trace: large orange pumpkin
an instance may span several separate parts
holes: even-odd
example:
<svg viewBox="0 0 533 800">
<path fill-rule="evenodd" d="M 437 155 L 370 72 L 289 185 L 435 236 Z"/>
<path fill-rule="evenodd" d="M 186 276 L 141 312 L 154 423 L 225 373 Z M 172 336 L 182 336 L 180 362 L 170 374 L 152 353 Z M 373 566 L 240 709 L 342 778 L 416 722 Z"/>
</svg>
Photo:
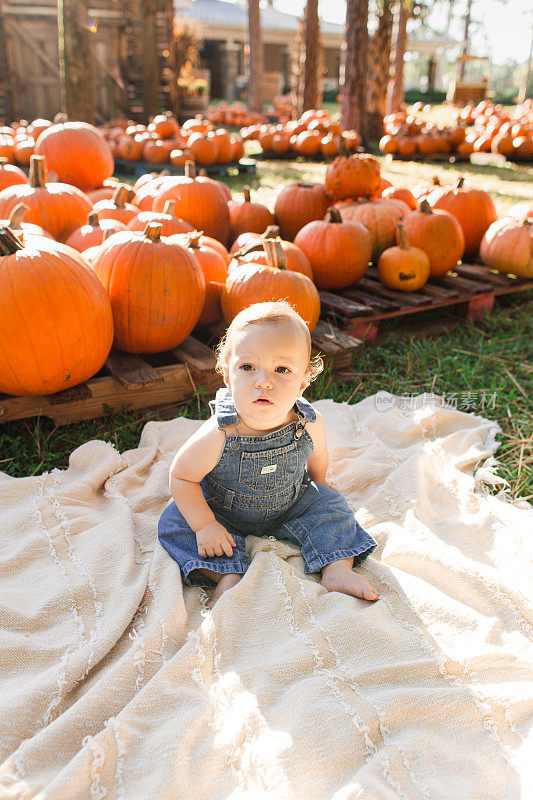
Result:
<svg viewBox="0 0 533 800">
<path fill-rule="evenodd" d="M 511 273 L 530 281 L 533 277 L 533 222 L 526 218 L 521 222 L 510 217 L 497 220 L 486 231 L 480 245 L 480 255 L 484 264 L 503 273 Z"/>
<path fill-rule="evenodd" d="M 396 231 L 398 223 L 410 210 L 406 203 L 400 200 L 394 199 L 375 198 L 370 200 L 361 200 L 353 202 L 345 201 L 336 205 L 343 220 L 349 222 L 357 222 L 363 224 L 369 231 L 372 243 L 372 259 L 375 263 L 384 250 L 395 245 L 396 241 Z"/>
<path fill-rule="evenodd" d="M 326 173 L 325 183 L 328 193 L 337 200 L 352 199 L 372 196 L 379 186 L 380 180 L 380 166 L 376 158 L 367 154 L 354 154 L 347 156 L 339 156 L 329 166 Z"/>
<path fill-rule="evenodd" d="M 320 289 L 338 289 L 349 286 L 361 278 L 368 268 L 372 250 L 370 234 L 362 224 L 343 221 L 337 209 L 333 207 L 328 210 L 328 219 L 310 222 L 299 231 L 294 242 L 306 255 L 311 265 L 314 281 Z"/>
<path fill-rule="evenodd" d="M 276 221 L 280 228 L 283 239 L 292 241 L 300 229 L 313 220 L 323 220 L 331 201 L 324 186 L 320 184 L 312 184 L 301 182 L 297 182 L 285 186 L 277 197 L 274 210 Z"/>
<path fill-rule="evenodd" d="M 430 264 L 430 276 L 435 278 L 443 275 L 450 270 L 454 268 L 463 255 L 465 242 L 462 229 L 455 217 L 448 212 L 440 209 L 431 209 L 427 200 L 422 200 L 419 210 L 414 210 L 405 216 L 403 222 L 408 239 L 412 246 L 420 248 L 427 254 Z"/>
<path fill-rule="evenodd" d="M 160 237 L 161 223 L 149 223 L 144 232 L 125 231 L 114 234 L 103 243 L 93 263 L 93 267 L 109 296 L 112 306 L 115 331 L 115 345 L 118 349 L 132 353 L 154 353 L 177 347 L 190 333 L 198 321 L 205 301 L 205 278 L 196 259 L 186 248 Z"/>
<path fill-rule="evenodd" d="M 99 280 L 82 259 L 58 245 L 52 250 L 43 237 L 32 237 L 31 243 L 25 245 L 7 228 L 0 230 L 0 346 L 0 392 L 15 395 L 32 395 L 49 394 L 72 387 L 88 379 L 102 367 L 109 353 L 113 337 L 113 321 L 109 300 Z"/>
<path fill-rule="evenodd" d="M 286 269 L 283 252 L 279 244 L 270 240 L 265 240 L 265 245 L 269 252 L 271 267 L 253 263 L 246 264 L 234 270 L 228 275 L 222 295 L 222 311 L 227 325 L 241 311 L 254 303 L 260 302 L 286 300 L 301 315 L 311 332 L 317 324 L 320 312 L 320 299 L 315 285 L 307 276 Z"/>
<path fill-rule="evenodd" d="M 230 218 L 227 203 L 219 186 L 209 178 L 193 177 L 194 173 L 193 165 L 187 164 L 187 174 L 183 176 L 165 178 L 158 188 L 153 204 L 153 211 L 162 211 L 167 200 L 175 199 L 175 215 L 192 224 L 195 229 L 203 231 L 207 235 L 217 239 L 226 246 L 230 231 Z"/>
<path fill-rule="evenodd" d="M 84 193 L 74 186 L 57 182 L 45 183 L 46 160 L 43 156 L 33 155 L 30 163 L 29 184 L 12 186 L 5 189 L 0 194 L 0 218 L 7 218 L 15 206 L 22 202 L 28 207 L 24 214 L 23 221 L 38 225 L 48 231 L 56 240 L 65 241 L 72 232 L 86 222 L 88 214 L 92 208 L 92 203 Z"/>
<path fill-rule="evenodd" d="M 102 186 L 104 180 L 114 174 L 114 160 L 109 144 L 95 127 L 85 122 L 67 122 L 47 127 L 38 137 L 35 144 L 35 154 L 45 156 L 49 169 L 57 174 L 60 181 L 76 186 L 84 192 Z"/>
<path fill-rule="evenodd" d="M 477 255 L 482 237 L 491 224 L 497 220 L 497 211 L 491 197 L 486 191 L 473 188 L 464 188 L 464 178 L 460 178 L 455 187 L 440 187 L 429 194 L 427 198 L 429 204 L 434 208 L 446 210 L 455 216 L 462 228 L 465 238 L 465 248 L 464 255 L 466 259 Z"/>
</svg>

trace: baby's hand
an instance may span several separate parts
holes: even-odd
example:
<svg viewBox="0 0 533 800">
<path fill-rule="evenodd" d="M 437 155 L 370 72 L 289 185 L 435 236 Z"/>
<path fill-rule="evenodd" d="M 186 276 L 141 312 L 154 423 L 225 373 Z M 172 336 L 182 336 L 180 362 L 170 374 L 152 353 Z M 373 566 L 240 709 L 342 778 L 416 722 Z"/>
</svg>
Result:
<svg viewBox="0 0 533 800">
<path fill-rule="evenodd" d="M 211 557 L 216 555 L 221 556 L 225 554 L 230 557 L 233 553 L 232 547 L 236 546 L 234 539 L 228 531 L 219 522 L 215 521 L 196 532 L 196 538 L 200 557 Z"/>
</svg>

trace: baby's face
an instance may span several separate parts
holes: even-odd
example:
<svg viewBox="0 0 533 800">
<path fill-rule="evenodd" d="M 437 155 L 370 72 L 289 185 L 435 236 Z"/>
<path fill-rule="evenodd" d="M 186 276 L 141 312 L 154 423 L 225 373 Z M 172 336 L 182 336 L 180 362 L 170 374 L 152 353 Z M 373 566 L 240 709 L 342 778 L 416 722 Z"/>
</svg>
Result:
<svg viewBox="0 0 533 800">
<path fill-rule="evenodd" d="M 232 393 L 236 409 L 242 421 L 249 427 L 258 431 L 269 431 L 290 421 L 292 408 L 297 397 L 301 396 L 307 385 L 308 345 L 304 331 L 294 322 L 282 320 L 273 322 L 251 324 L 234 334 L 228 362 L 224 368 L 224 382 Z"/>
</svg>

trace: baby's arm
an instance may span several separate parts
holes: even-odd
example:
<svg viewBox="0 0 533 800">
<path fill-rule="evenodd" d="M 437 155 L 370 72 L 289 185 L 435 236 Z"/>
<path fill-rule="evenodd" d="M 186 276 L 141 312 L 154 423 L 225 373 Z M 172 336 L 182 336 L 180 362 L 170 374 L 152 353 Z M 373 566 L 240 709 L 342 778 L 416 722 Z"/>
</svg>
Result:
<svg viewBox="0 0 533 800">
<path fill-rule="evenodd" d="M 217 464 L 224 445 L 224 433 L 218 429 L 216 419 L 212 418 L 203 424 L 199 430 L 177 452 L 170 469 L 170 490 L 174 498 L 176 505 L 191 528 L 196 534 L 199 556 L 204 557 L 224 554 L 231 556 L 236 543 L 231 535 L 216 519 L 204 497 L 200 482 Z"/>
<path fill-rule="evenodd" d="M 329 459 L 325 426 L 323 418 L 317 411 L 317 416 L 315 422 L 307 424 L 307 429 L 313 441 L 314 450 L 307 462 L 306 468 L 310 479 L 322 485 L 329 486 L 326 479 L 326 475 Z"/>
</svg>

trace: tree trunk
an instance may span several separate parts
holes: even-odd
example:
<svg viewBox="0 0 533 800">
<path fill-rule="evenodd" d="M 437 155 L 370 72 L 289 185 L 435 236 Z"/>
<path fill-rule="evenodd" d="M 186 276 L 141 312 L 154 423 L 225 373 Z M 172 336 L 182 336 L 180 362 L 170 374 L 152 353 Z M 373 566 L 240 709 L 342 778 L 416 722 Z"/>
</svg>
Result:
<svg viewBox="0 0 533 800">
<path fill-rule="evenodd" d="M 94 123 L 95 117 L 93 62 L 86 0 L 58 0 L 58 29 L 61 100 L 62 111 L 71 119 Z"/>
<path fill-rule="evenodd" d="M 318 73 L 319 61 L 320 37 L 318 11 L 318 0 L 307 0 L 305 15 L 304 29 L 305 53 L 303 96 L 303 111 L 310 109 L 316 109 L 318 104 L 318 86 L 319 78 Z"/>
<path fill-rule="evenodd" d="M 469 31 L 471 20 L 471 10 L 472 0 L 468 0 L 465 18 L 465 22 L 463 42 L 462 55 L 465 56 L 468 54 L 469 42 Z M 460 72 L 459 77 L 460 81 L 464 81 L 466 68 L 466 62 L 462 62 L 460 66 Z"/>
<path fill-rule="evenodd" d="M 356 129 L 366 145 L 368 138 L 367 130 L 366 101 L 368 38 L 368 0 L 347 0 L 344 63 L 344 84 L 342 94 L 341 124 L 344 129 Z"/>
<path fill-rule="evenodd" d="M 168 60 L 169 80 L 169 101 L 170 107 L 175 118 L 178 119 L 180 108 L 180 101 L 178 87 L 177 83 L 179 75 L 179 70 L 177 62 L 175 42 L 175 16 L 173 0 L 165 0 L 165 10 L 167 17 L 167 23 L 169 39 L 169 44 L 168 48 L 169 52 Z"/>
<path fill-rule="evenodd" d="M 396 27 L 394 39 L 393 74 L 392 80 L 389 86 L 389 91 L 387 101 L 387 109 L 388 113 L 393 113 L 400 110 L 404 100 L 404 85 L 403 81 L 404 65 L 404 60 L 407 36 L 406 30 L 407 22 L 411 14 L 413 4 L 413 0 L 399 0 L 399 4 L 396 19 Z"/>
<path fill-rule="evenodd" d="M 249 78 L 248 105 L 251 110 L 258 112 L 262 112 L 263 108 L 263 88 L 262 81 L 264 68 L 263 65 L 263 46 L 261 36 L 260 11 L 259 0 L 248 0 L 249 45 Z"/>
<path fill-rule="evenodd" d="M 389 78 L 393 17 L 392 10 L 393 0 L 382 0 L 378 25 L 373 37 L 369 41 L 369 68 L 366 105 L 367 111 L 368 137 L 373 142 L 377 142 L 384 134 L 383 118 L 386 113 L 387 93 Z"/>
<path fill-rule="evenodd" d="M 157 0 L 141 0 L 141 25 L 143 68 L 143 103 L 146 115 L 148 119 L 158 114 L 160 109 L 159 100 L 160 73 L 156 29 L 156 22 Z"/>
</svg>

